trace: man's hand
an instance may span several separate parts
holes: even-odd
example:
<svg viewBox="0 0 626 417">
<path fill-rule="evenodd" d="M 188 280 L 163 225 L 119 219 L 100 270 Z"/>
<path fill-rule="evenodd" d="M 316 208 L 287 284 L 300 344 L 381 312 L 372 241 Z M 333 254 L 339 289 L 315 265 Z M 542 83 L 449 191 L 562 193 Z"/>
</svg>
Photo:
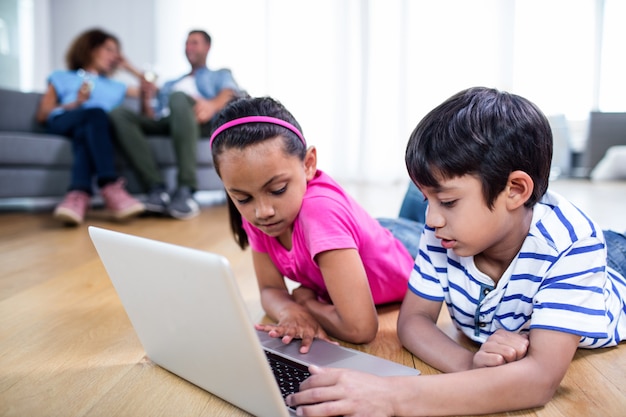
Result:
<svg viewBox="0 0 626 417">
<path fill-rule="evenodd" d="M 142 76 L 140 79 L 140 86 L 142 97 L 148 98 L 152 98 L 156 96 L 157 91 L 157 87 L 154 82 L 148 80 Z"/>
<path fill-rule="evenodd" d="M 196 102 L 194 106 L 194 111 L 196 119 L 199 124 L 203 124 L 207 122 L 212 119 L 215 114 L 220 110 L 217 104 L 214 100 L 210 100 L 199 98 L 195 98 Z"/>
</svg>

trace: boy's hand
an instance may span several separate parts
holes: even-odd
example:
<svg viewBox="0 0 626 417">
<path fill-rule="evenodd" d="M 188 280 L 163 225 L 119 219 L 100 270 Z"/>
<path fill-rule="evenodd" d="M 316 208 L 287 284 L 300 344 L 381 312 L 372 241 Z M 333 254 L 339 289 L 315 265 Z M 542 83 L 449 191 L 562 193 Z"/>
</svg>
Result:
<svg viewBox="0 0 626 417">
<path fill-rule="evenodd" d="M 321 368 L 310 365 L 309 369 L 312 375 L 300 385 L 300 391 L 287 397 L 286 401 L 289 406 L 299 407 L 297 415 L 308 416 L 333 416 L 337 415 L 348 416 L 390 416 L 395 415 L 391 401 L 397 394 L 393 389 L 393 385 L 382 380 L 382 378 L 374 375 L 345 369 Z"/>
<path fill-rule="evenodd" d="M 495 333 L 490 336 L 476 353 L 473 358 L 473 368 L 478 368 L 498 366 L 522 359 L 526 355 L 529 344 L 528 335 L 511 332 L 499 328 Z"/>
</svg>

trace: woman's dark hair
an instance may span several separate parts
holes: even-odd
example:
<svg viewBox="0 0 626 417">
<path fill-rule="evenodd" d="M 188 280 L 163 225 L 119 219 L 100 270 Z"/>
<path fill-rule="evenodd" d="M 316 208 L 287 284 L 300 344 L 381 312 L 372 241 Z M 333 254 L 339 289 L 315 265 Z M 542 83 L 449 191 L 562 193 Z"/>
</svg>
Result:
<svg viewBox="0 0 626 417">
<path fill-rule="evenodd" d="M 458 177 L 468 174 L 476 176 L 480 181 L 487 206 L 491 209 L 497 196 L 505 188 L 510 173 L 517 170 L 525 171 L 534 181 L 534 190 L 524 206 L 532 207 L 547 191 L 552 155 L 552 133 L 547 118 L 535 105 L 523 97 L 489 88 L 475 87 L 457 93 L 428 113 L 419 123 L 411 135 L 406 149 L 405 160 L 409 175 L 415 183 L 429 187 L 438 187 L 440 180 Z"/>
<path fill-rule="evenodd" d="M 113 35 L 100 29 L 92 29 L 82 33 L 73 41 L 66 54 L 66 63 L 69 70 L 76 70 L 87 67 L 92 63 L 93 56 L 92 55 L 94 50 L 102 45 L 109 39 L 113 40 L 119 47 L 120 45 L 119 40 Z"/>
<path fill-rule="evenodd" d="M 254 122 L 234 126 L 227 129 L 218 134 L 212 145 L 212 156 L 217 174 L 221 177 L 220 170 L 220 155 L 226 150 L 234 148 L 243 149 L 253 144 L 278 137 L 282 138 L 284 154 L 296 156 L 303 161 L 306 154 L 306 144 L 293 132 L 287 128 L 276 124 Z M 283 120 L 294 126 L 302 133 L 302 129 L 291 113 L 279 102 L 269 97 L 262 97 L 252 98 L 246 97 L 237 99 L 228 104 L 215 118 L 213 122 L 213 131 L 229 121 L 248 116 L 269 116 Z M 242 226 L 242 219 L 241 215 L 228 195 L 227 199 L 231 229 L 238 245 L 244 250 L 248 245 L 248 237 Z"/>
</svg>

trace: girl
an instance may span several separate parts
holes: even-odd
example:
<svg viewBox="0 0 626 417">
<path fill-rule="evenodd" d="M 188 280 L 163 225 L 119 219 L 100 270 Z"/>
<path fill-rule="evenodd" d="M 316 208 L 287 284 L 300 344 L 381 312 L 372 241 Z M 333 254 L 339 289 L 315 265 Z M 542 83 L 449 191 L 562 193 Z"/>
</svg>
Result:
<svg viewBox="0 0 626 417">
<path fill-rule="evenodd" d="M 297 121 L 281 104 L 270 98 L 244 98 L 233 102 L 216 117 L 216 129 L 210 139 L 216 171 L 223 181 L 228 198 L 231 228 L 240 247 L 244 249 L 250 244 L 263 307 L 269 317 L 278 323 L 269 325 L 260 324 L 256 327 L 289 344 L 295 337 L 301 339 L 301 353 L 307 353 L 314 337 L 328 340 L 328 335 L 353 343 L 367 343 L 375 337 L 378 327 L 376 305 L 402 301 L 414 259 L 407 247 L 416 252 L 423 225 L 408 220 L 386 221 L 398 232 L 410 231 L 405 246 L 355 202 L 336 182 L 316 167 L 316 149 L 307 145 Z M 284 280 L 284 276 L 302 284 L 290 294 Z"/>
<path fill-rule="evenodd" d="M 66 58 L 69 71 L 56 71 L 50 74 L 48 87 L 40 103 L 36 119 L 45 125 L 49 132 L 70 137 L 72 141 L 74 158 L 69 189 L 64 199 L 55 209 L 54 217 L 68 224 L 75 225 L 82 223 L 92 195 L 92 182 L 94 175 L 107 207 L 116 219 L 124 219 L 142 212 L 144 208 L 143 204 L 128 194 L 124 188 L 124 181 L 117 176 L 114 164 L 114 154 L 107 112 L 121 103 L 126 95 L 138 96 L 138 90 L 130 90 L 122 83 L 112 80 L 108 77 L 119 65 L 132 69 L 119 53 L 119 42 L 114 36 L 99 29 L 86 31 L 75 39 L 68 51 Z"/>
</svg>

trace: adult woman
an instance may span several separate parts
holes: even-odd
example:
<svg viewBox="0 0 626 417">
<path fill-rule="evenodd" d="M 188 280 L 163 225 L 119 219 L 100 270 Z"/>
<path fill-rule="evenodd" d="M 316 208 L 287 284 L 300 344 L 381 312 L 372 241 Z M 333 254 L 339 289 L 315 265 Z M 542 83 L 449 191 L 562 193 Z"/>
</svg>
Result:
<svg viewBox="0 0 626 417">
<path fill-rule="evenodd" d="M 55 209 L 54 217 L 68 224 L 77 225 L 82 223 L 92 195 L 94 178 L 107 207 L 116 219 L 125 219 L 144 211 L 143 204 L 128 194 L 124 187 L 124 181 L 117 175 L 114 164 L 114 153 L 109 122 L 107 113 L 122 102 L 126 95 L 137 95 L 138 91 L 129 89 L 125 84 L 108 78 L 119 65 L 129 67 L 119 52 L 119 42 L 116 37 L 99 29 L 92 29 L 83 33 L 76 38 L 68 50 L 66 57 L 68 70 L 54 71 L 48 79 L 48 87 L 41 101 L 37 114 L 37 120 L 45 125 L 50 133 L 65 135 L 72 140 L 74 158 L 69 189 L 64 199 Z"/>
</svg>

